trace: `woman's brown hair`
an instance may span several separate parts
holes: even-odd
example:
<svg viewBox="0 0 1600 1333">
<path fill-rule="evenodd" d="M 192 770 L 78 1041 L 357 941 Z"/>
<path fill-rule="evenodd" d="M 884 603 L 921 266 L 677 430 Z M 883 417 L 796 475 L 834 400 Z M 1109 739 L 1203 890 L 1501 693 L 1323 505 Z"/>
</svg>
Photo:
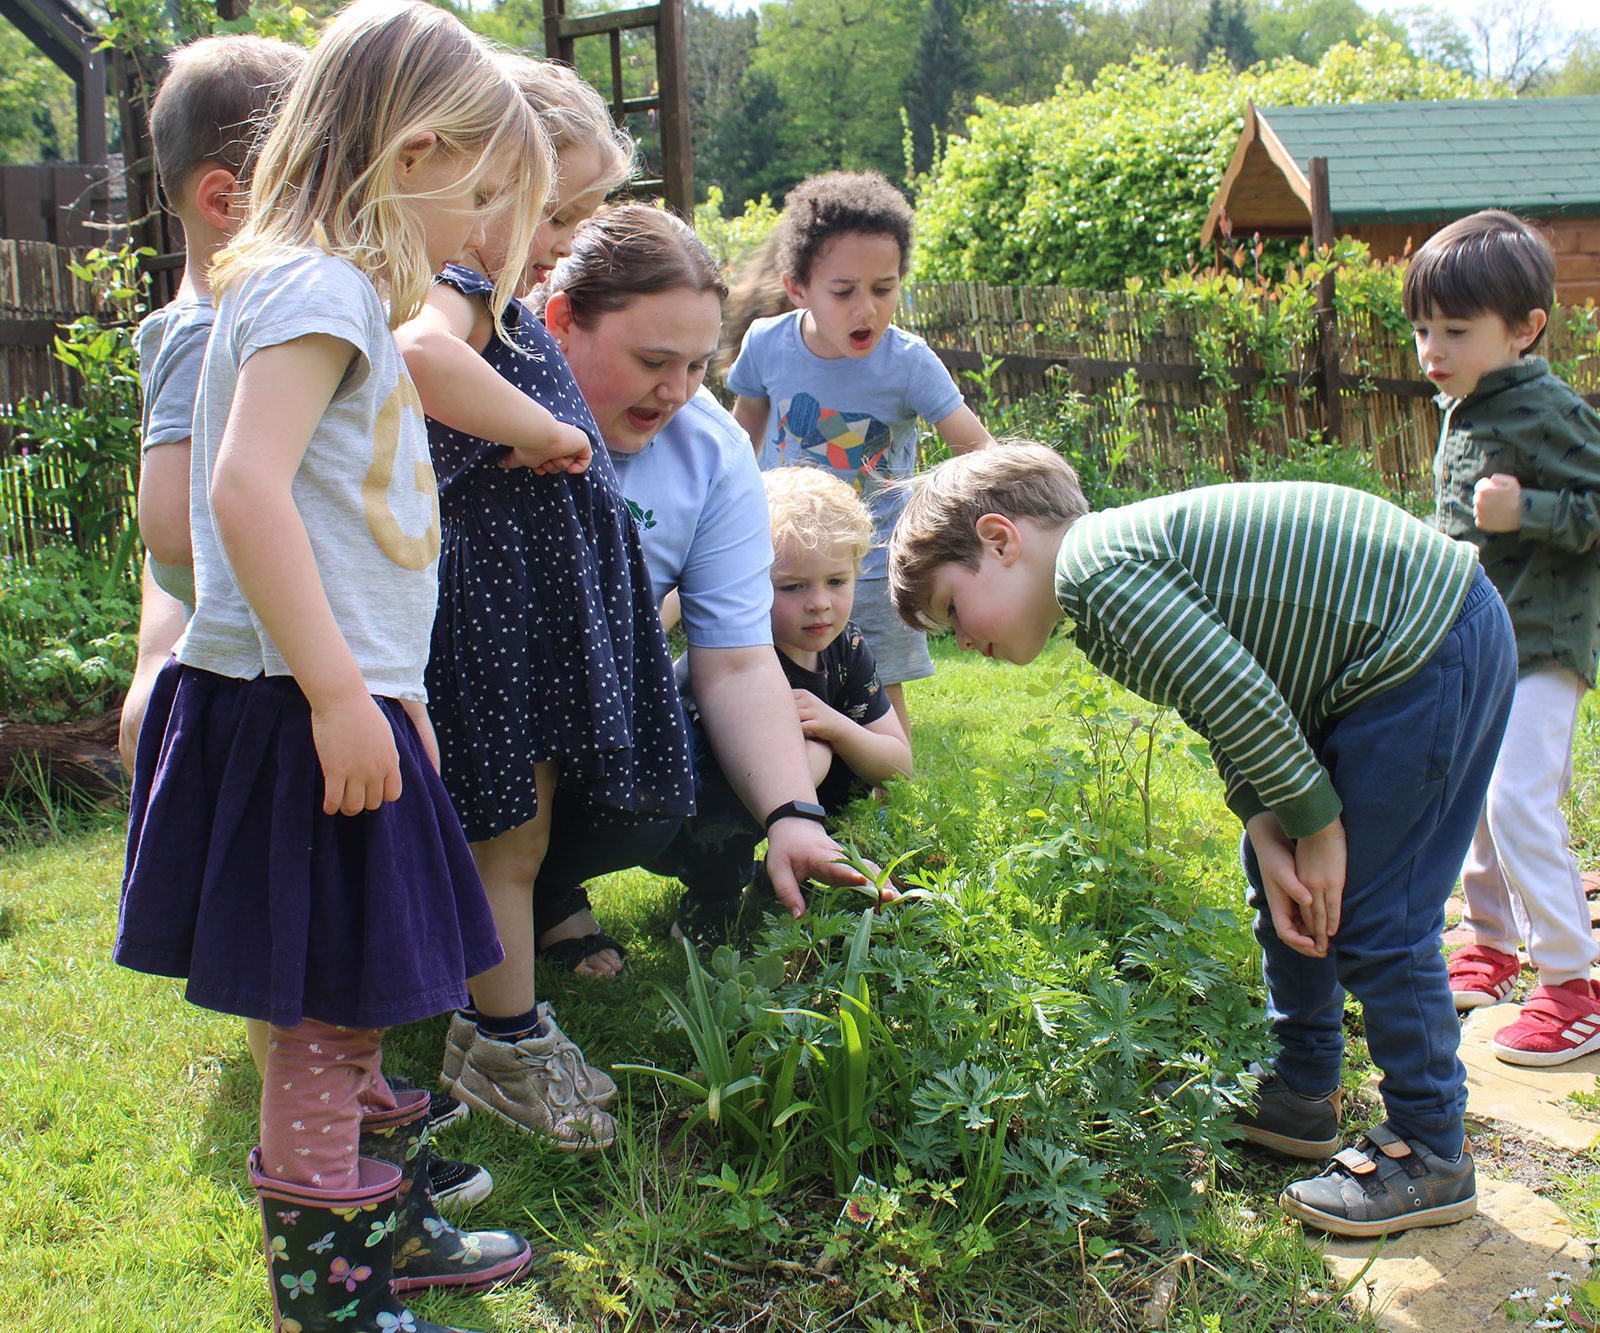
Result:
<svg viewBox="0 0 1600 1333">
<path fill-rule="evenodd" d="M 548 281 L 546 291 L 565 293 L 575 324 L 589 328 L 600 315 L 625 309 L 638 297 L 682 288 L 715 294 L 720 302 L 727 300 L 728 290 L 717 263 L 689 225 L 670 212 L 644 205 L 631 204 L 605 208 L 575 231 L 572 254 L 562 259 Z"/>
</svg>

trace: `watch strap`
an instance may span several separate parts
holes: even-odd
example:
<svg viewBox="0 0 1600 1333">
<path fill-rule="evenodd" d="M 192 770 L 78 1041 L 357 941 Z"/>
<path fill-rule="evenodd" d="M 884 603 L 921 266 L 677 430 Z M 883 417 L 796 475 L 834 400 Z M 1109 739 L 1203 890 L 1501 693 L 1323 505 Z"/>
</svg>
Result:
<svg viewBox="0 0 1600 1333">
<path fill-rule="evenodd" d="M 784 818 L 797 817 L 809 819 L 819 823 L 826 823 L 826 811 L 821 805 L 814 802 L 793 800 L 781 804 L 770 812 L 763 821 L 763 827 L 768 829 L 777 821 Z"/>
</svg>

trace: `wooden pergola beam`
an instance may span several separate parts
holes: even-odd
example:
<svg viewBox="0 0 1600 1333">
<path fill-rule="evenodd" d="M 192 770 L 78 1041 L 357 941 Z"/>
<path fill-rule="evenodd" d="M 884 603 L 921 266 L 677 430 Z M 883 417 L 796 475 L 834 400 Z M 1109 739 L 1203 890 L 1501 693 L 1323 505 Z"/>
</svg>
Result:
<svg viewBox="0 0 1600 1333">
<path fill-rule="evenodd" d="M 0 0 L 0 16 L 12 23 L 42 53 L 75 82 L 78 161 L 91 164 L 105 162 L 109 147 L 106 125 L 106 102 L 107 88 L 105 52 L 100 49 L 100 39 L 92 23 L 64 0 Z"/>
</svg>

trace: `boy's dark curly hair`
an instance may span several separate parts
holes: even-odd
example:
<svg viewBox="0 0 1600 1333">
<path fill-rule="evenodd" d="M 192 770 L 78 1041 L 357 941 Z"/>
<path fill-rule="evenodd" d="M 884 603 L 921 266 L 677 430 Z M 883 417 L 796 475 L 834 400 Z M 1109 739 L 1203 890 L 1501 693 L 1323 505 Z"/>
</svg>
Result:
<svg viewBox="0 0 1600 1333">
<path fill-rule="evenodd" d="M 833 172 L 807 179 L 787 195 L 785 213 L 778 227 L 777 258 L 781 274 L 797 283 L 807 283 L 822 248 L 835 237 L 852 233 L 893 237 L 900 251 L 900 276 L 908 270 L 914 213 L 902 195 L 881 174 Z"/>
</svg>

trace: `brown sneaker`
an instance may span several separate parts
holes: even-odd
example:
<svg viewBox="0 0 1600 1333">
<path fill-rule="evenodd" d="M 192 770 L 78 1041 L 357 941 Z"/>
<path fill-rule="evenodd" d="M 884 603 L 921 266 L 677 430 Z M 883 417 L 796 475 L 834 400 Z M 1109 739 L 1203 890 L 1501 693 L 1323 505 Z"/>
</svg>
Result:
<svg viewBox="0 0 1600 1333">
<path fill-rule="evenodd" d="M 555 1038 L 550 1033 L 509 1044 L 478 1034 L 467 1053 L 452 1091 L 471 1106 L 497 1116 L 565 1151 L 593 1151 L 611 1146 L 617 1128 L 611 1114 L 580 1098 Z"/>
</svg>

